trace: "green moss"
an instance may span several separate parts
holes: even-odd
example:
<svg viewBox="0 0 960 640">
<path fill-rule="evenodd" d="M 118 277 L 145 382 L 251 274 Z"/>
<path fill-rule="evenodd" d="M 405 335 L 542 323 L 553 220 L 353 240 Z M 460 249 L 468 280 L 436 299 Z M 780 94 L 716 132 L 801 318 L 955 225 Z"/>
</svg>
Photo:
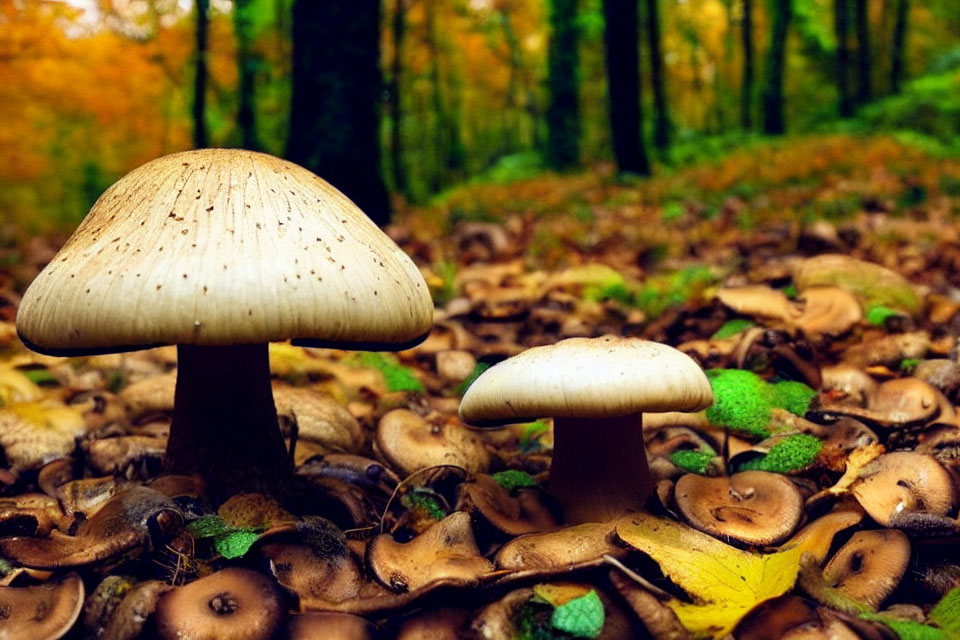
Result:
<svg viewBox="0 0 960 640">
<path fill-rule="evenodd" d="M 707 370 L 707 375 L 713 390 L 714 402 L 706 411 L 706 417 L 712 424 L 722 426 L 731 430 L 762 438 L 769 436 L 768 424 L 771 416 L 772 404 L 768 396 L 765 382 L 754 373 L 742 370 L 728 369 L 726 370 Z"/>
<path fill-rule="evenodd" d="M 740 318 L 727 321 L 712 335 L 711 339 L 718 340 L 730 337 L 756 325 L 752 321 Z"/>
<path fill-rule="evenodd" d="M 866 319 L 869 324 L 876 326 L 883 326 L 888 318 L 900 315 L 898 311 L 889 307 L 882 305 L 874 305 L 869 308 L 866 314 Z"/>
<path fill-rule="evenodd" d="M 904 358 L 900 363 L 899 367 L 903 372 L 908 373 L 912 373 L 915 368 L 919 365 L 920 361 L 919 359 L 911 358 Z"/>
<path fill-rule="evenodd" d="M 797 298 L 798 293 L 796 288 L 794 284 L 790 284 L 780 289 L 788 298 L 793 299 Z"/>
<path fill-rule="evenodd" d="M 542 446 L 539 441 L 540 437 L 549 431 L 549 424 L 543 420 L 537 420 L 525 426 L 519 439 L 519 447 L 522 453 L 528 453 Z"/>
<path fill-rule="evenodd" d="M 611 269 L 609 273 L 603 272 L 601 279 L 585 284 L 582 294 L 585 300 L 602 301 L 610 299 L 629 305 L 634 304 L 634 293 L 628 285 L 624 277 Z"/>
<path fill-rule="evenodd" d="M 512 620 L 517 633 L 517 640 L 552 640 L 563 636 L 555 632 L 551 624 L 551 618 L 553 614 L 553 607 L 548 604 L 535 601 L 528 601 L 515 609 Z"/>
<path fill-rule="evenodd" d="M 487 369 L 491 366 L 489 363 L 482 362 L 478 362 L 471 373 L 464 380 L 460 382 L 456 389 L 457 394 L 462 396 L 478 377 Z"/>
<path fill-rule="evenodd" d="M 679 468 L 687 472 L 696 473 L 701 475 L 705 474 L 711 461 L 716 457 L 716 453 L 711 450 L 677 449 L 667 457 L 671 462 Z"/>
<path fill-rule="evenodd" d="M 784 409 L 795 415 L 801 416 L 806 413 L 813 398 L 817 396 L 817 392 L 802 383 L 794 381 L 782 381 L 772 385 L 771 391 L 773 395 L 772 399 L 774 406 Z"/>
<path fill-rule="evenodd" d="M 928 619 L 942 629 L 956 636 L 960 636 L 960 587 L 951 590 L 931 609 L 928 615 Z"/>
<path fill-rule="evenodd" d="M 731 369 L 721 370 L 715 369 L 706 372 L 713 389 L 714 404 L 706 410 L 706 416 L 712 424 L 722 426 L 731 430 L 762 438 L 771 435 L 768 426 L 773 408 L 781 408 L 797 415 L 803 415 L 807 410 L 812 399 L 816 396 L 816 392 L 800 382 L 788 381 L 770 384 L 750 371 Z"/>
<path fill-rule="evenodd" d="M 822 442 L 816 437 L 806 434 L 797 434 L 788 437 L 774 445 L 766 455 L 760 458 L 752 460 L 740 466 L 739 471 L 756 470 L 778 473 L 786 473 L 806 468 L 813 462 L 822 447 Z"/>
<path fill-rule="evenodd" d="M 702 265 L 696 265 L 672 272 L 650 276 L 644 281 L 634 297 L 634 305 L 640 308 L 651 318 L 656 318 L 669 308 L 683 304 L 697 295 L 714 282 L 716 278 L 710 268 Z"/>
<path fill-rule="evenodd" d="M 513 492 L 519 489 L 524 488 L 536 487 L 538 483 L 532 475 L 523 471 L 510 469 L 492 474 L 492 478 L 505 489 L 509 492 Z"/>
<path fill-rule="evenodd" d="M 390 392 L 421 392 L 425 390 L 422 383 L 409 368 L 400 365 L 395 356 L 374 352 L 358 352 L 356 359 L 361 366 L 380 371 L 384 377 L 387 388 Z"/>
<path fill-rule="evenodd" d="M 415 489 L 404 495 L 402 500 L 405 505 L 412 509 L 418 509 L 422 510 L 430 517 L 436 520 L 442 520 L 447 514 L 434 497 L 428 492 L 416 489 Z"/>
</svg>

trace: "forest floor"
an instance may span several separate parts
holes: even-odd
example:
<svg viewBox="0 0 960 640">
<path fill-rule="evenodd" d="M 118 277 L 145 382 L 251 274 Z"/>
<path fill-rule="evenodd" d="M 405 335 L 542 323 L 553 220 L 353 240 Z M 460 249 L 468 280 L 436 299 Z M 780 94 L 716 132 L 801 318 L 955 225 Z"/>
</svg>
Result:
<svg viewBox="0 0 960 640">
<path fill-rule="evenodd" d="M 281 634 L 350 632 L 342 637 L 456 638 L 683 637 L 960 638 L 960 493 L 956 471 L 960 466 L 960 362 L 960 160 L 936 157 L 884 137 L 815 136 L 772 142 L 648 179 L 618 179 L 611 169 L 460 186 L 427 207 L 402 209 L 388 233 L 419 265 L 436 302 L 434 330 L 419 347 L 393 354 L 270 346 L 280 427 L 295 440 L 297 473 L 338 506 L 325 513 L 294 516 L 261 495 L 240 495 L 212 510 L 191 478 L 157 479 L 172 408 L 176 353 L 173 347 L 124 354 L 65 359 L 34 355 L 17 340 L 14 322 L 20 295 L 65 238 L 0 229 L 0 557 L 0 635 L 53 619 L 33 612 L 64 606 L 60 629 L 77 637 L 118 638 L 172 634 L 172 596 L 226 575 L 234 567 L 270 595 L 244 604 Z M 656 488 L 645 509 L 612 521 L 568 527 L 547 488 L 554 433 L 549 419 L 483 431 L 466 427 L 456 415 L 461 396 L 483 370 L 531 347 L 608 334 L 644 338 L 678 347 L 709 372 L 716 404 L 705 412 L 645 418 L 644 439 Z M 226 624 L 212 599 L 202 613 Z M 60 637 L 53 626 L 20 637 Z M 271 597 L 281 603 L 276 612 L 258 612 Z M 233 587 L 211 586 L 214 600 Z"/>
</svg>

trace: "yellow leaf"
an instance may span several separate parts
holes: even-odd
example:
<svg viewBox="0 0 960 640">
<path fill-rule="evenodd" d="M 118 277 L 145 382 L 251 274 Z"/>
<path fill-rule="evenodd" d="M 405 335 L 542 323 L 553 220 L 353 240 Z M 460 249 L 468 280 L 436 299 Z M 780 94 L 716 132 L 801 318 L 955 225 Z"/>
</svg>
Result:
<svg viewBox="0 0 960 640">
<path fill-rule="evenodd" d="M 694 601 L 689 603 L 674 599 L 666 603 L 677 615 L 682 624 L 698 638 L 721 638 L 729 633 L 744 615 L 762 601 L 781 595 L 791 589 L 796 581 L 801 557 L 808 552 L 820 560 L 825 556 L 835 533 L 858 522 L 863 514 L 853 511 L 840 511 L 822 516 L 795 536 L 775 553 L 761 554 L 740 550 L 681 523 L 641 513 L 619 522 L 616 530 L 619 537 L 629 545 L 653 558 L 666 576 L 688 593 Z"/>
<path fill-rule="evenodd" d="M 42 396 L 42 392 L 38 386 L 31 381 L 28 377 L 18 370 L 4 366 L 0 366 L 0 406 L 17 403 L 38 401 Z"/>
<path fill-rule="evenodd" d="M 549 604 L 555 607 L 559 607 L 574 599 L 587 595 L 593 588 L 582 584 L 563 582 L 557 583 L 539 584 L 533 587 L 534 593 Z"/>
</svg>

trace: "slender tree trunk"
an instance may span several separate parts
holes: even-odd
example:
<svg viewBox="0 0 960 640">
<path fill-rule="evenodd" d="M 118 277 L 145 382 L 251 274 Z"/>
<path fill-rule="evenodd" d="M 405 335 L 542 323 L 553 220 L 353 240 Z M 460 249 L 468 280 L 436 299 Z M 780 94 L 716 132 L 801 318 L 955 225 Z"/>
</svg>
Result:
<svg viewBox="0 0 960 640">
<path fill-rule="evenodd" d="M 550 17 L 551 35 L 548 52 L 549 103 L 546 114 L 547 128 L 547 160 L 552 169 L 563 170 L 577 165 L 579 161 L 579 143 L 581 131 L 579 97 L 579 32 L 577 24 L 577 0 L 552 0 Z"/>
<path fill-rule="evenodd" d="M 501 25 L 505 42 L 507 46 L 509 71 L 506 101 L 503 149 L 503 153 L 512 153 L 519 145 L 523 144 L 519 127 L 518 111 L 520 107 L 519 90 L 520 77 L 522 65 L 520 45 L 514 29 L 508 7 L 504 7 L 501 11 Z"/>
<path fill-rule="evenodd" d="M 836 77 L 838 97 L 838 110 L 841 117 L 845 118 L 853 116 L 853 107 L 851 99 L 849 81 L 850 77 L 849 60 L 849 11 L 848 0 L 834 0 L 834 18 L 835 34 L 837 42 L 836 63 Z"/>
<path fill-rule="evenodd" d="M 897 0 L 896 14 L 894 23 L 892 43 L 890 79 L 891 92 L 895 94 L 900 92 L 905 72 L 905 54 L 909 7 L 909 0 Z"/>
<path fill-rule="evenodd" d="M 397 0 L 392 22 L 394 45 L 394 56 L 391 67 L 391 80 L 389 96 L 389 106 L 391 121 L 390 152 L 391 158 L 391 166 L 394 188 L 403 195 L 409 195 L 409 182 L 403 159 L 402 132 L 402 122 L 403 118 L 401 97 L 403 74 L 402 54 L 406 27 L 406 0 Z"/>
<path fill-rule="evenodd" d="M 743 12 L 741 30 L 741 38 L 743 53 L 743 60 L 741 90 L 740 119 L 741 127 L 745 130 L 751 130 L 753 125 L 754 75 L 755 64 L 754 57 L 752 5 L 752 0 L 743 0 L 742 8 Z"/>
<path fill-rule="evenodd" d="M 605 57 L 608 85 L 608 95 L 613 152 L 619 171 L 647 175 L 651 172 L 642 134 L 639 72 L 638 13 L 637 0 L 603 0 Z"/>
<path fill-rule="evenodd" d="M 792 0 L 771 0 L 770 5 L 772 17 L 770 45 L 767 54 L 763 95 L 763 131 L 768 134 L 782 134 L 786 131 L 784 85 L 786 49 L 788 30 L 793 11 Z"/>
<path fill-rule="evenodd" d="M 855 14 L 855 23 L 857 42 L 857 103 L 862 104 L 869 102 L 872 96 L 871 83 L 872 66 L 868 4 L 867 0 L 854 0 Z"/>
<path fill-rule="evenodd" d="M 260 145 L 257 133 L 255 103 L 255 80 L 257 62 L 253 53 L 250 13 L 250 0 L 234 0 L 234 28 L 237 45 L 238 87 L 238 111 L 237 120 L 241 135 L 241 143 L 243 148 L 251 150 L 260 150 Z"/>
<path fill-rule="evenodd" d="M 382 90 L 379 63 L 380 0 L 296 0 L 293 7 L 293 83 L 290 133 L 285 156 L 326 179 L 350 198 L 378 225 L 389 223 L 389 198 L 381 175 L 379 129 L 379 104 Z"/>
<path fill-rule="evenodd" d="M 209 0 L 196 0 L 195 4 L 196 12 L 196 31 L 195 36 L 196 52 L 193 105 L 193 140 L 195 148 L 203 148 L 209 145 L 205 114 L 206 95 L 208 71 L 207 67 L 208 47 L 209 15 Z"/>
<path fill-rule="evenodd" d="M 669 144 L 671 124 L 668 112 L 662 51 L 658 0 L 646 0 L 646 16 L 649 47 L 651 82 L 654 96 L 654 146 L 660 150 L 665 150 Z"/>
</svg>

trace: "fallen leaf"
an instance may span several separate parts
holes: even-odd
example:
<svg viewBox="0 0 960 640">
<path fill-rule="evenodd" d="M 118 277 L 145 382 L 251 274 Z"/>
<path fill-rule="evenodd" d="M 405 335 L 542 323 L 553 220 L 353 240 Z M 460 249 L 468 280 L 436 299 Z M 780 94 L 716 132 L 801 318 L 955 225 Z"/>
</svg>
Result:
<svg viewBox="0 0 960 640">
<path fill-rule="evenodd" d="M 842 511 L 825 515 L 804 529 L 774 553 L 762 554 L 740 550 L 678 522 L 646 514 L 639 513 L 619 523 L 616 530 L 618 536 L 630 546 L 652 557 L 659 565 L 665 576 L 684 589 L 693 599 L 692 604 L 675 598 L 666 603 L 676 614 L 681 622 L 696 638 L 722 638 L 732 630 L 742 617 L 762 601 L 781 595 L 794 587 L 802 555 L 809 553 L 822 560 L 828 551 L 834 533 L 859 521 L 857 515 Z M 821 535 L 810 535 L 807 531 L 813 527 L 821 530 Z"/>
</svg>

